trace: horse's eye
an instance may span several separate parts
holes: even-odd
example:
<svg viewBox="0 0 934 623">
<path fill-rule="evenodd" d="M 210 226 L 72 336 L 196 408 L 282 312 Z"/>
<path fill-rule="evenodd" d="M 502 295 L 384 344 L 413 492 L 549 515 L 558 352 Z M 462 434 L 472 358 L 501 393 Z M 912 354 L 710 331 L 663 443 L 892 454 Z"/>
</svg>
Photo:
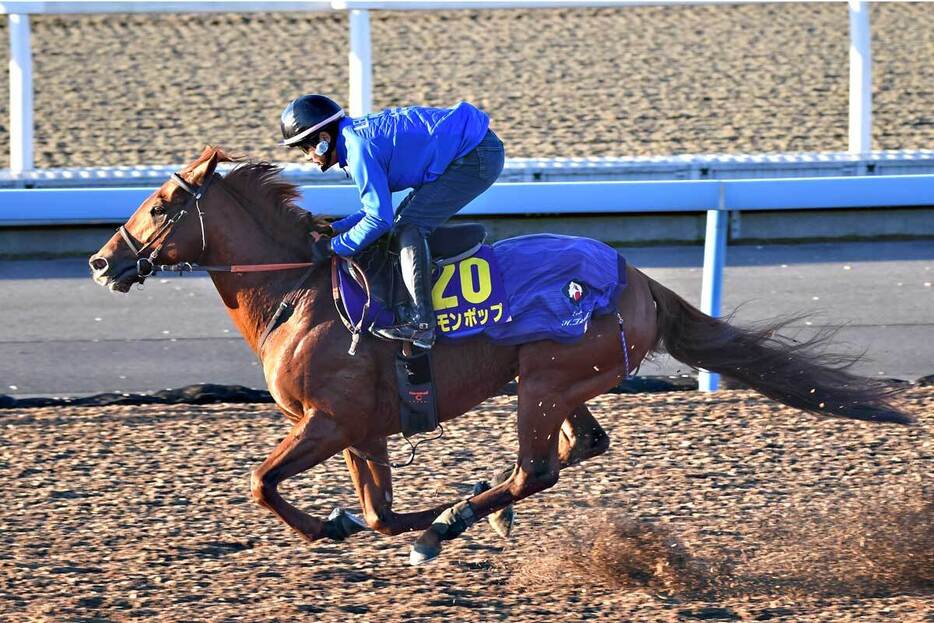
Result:
<svg viewBox="0 0 934 623">
<path fill-rule="evenodd" d="M 164 215 L 166 212 L 165 205 L 161 204 L 155 204 L 151 209 L 151 213 L 153 216 Z"/>
</svg>

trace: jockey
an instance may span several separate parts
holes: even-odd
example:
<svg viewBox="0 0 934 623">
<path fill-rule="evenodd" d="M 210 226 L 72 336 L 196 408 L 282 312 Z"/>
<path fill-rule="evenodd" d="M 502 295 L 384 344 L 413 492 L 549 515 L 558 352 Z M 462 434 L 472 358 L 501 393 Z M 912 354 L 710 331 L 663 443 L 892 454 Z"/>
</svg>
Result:
<svg viewBox="0 0 934 623">
<path fill-rule="evenodd" d="M 410 341 L 422 348 L 430 348 L 434 340 L 435 318 L 431 300 L 432 268 L 427 236 L 492 184 L 501 173 L 504 162 L 504 145 L 490 129 L 488 115 L 463 100 L 451 108 L 410 107 L 389 109 L 359 118 L 349 118 L 338 104 L 323 95 L 305 95 L 290 102 L 281 113 L 282 146 L 300 148 L 323 172 L 336 164 L 348 170 L 359 190 L 362 209 L 331 224 L 334 236 L 313 242 L 313 259 L 323 262 L 333 254 L 352 257 L 392 229 L 399 252 L 403 279 L 412 302 L 411 309 L 400 311 L 397 325 L 376 331 L 383 337 Z M 397 210 L 393 209 L 391 192 L 412 188 Z"/>
</svg>

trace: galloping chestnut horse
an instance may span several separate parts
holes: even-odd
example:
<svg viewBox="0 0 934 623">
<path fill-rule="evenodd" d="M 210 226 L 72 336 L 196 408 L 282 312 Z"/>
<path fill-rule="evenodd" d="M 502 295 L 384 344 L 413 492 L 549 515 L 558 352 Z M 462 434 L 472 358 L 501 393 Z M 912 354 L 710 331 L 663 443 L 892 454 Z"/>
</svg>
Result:
<svg viewBox="0 0 934 623">
<path fill-rule="evenodd" d="M 342 451 L 361 503 L 366 526 L 388 535 L 423 529 L 409 556 L 414 564 L 439 555 L 442 541 L 456 537 L 472 524 L 556 483 L 561 468 L 605 451 L 609 440 L 587 410 L 586 401 L 618 385 L 650 352 L 664 349 L 684 364 L 725 374 L 782 403 L 814 413 L 881 422 L 911 423 L 912 419 L 889 402 L 893 389 L 879 382 L 850 375 L 842 361 L 814 354 L 818 338 L 799 343 L 775 334 L 781 323 L 752 331 L 703 314 L 673 292 L 627 265 L 627 285 L 615 302 L 626 327 L 623 343 L 617 316 L 597 316 L 582 339 L 570 345 L 544 341 L 501 347 L 481 337 L 437 345 L 432 353 L 440 422 L 458 417 L 518 377 L 518 456 L 515 466 L 498 484 L 463 501 L 404 514 L 393 510 L 391 471 L 387 463 L 387 437 L 401 431 L 394 359 L 400 345 L 365 335 L 353 357 L 347 351 L 349 335 L 333 303 L 329 266 L 293 268 L 272 265 L 309 263 L 309 241 L 326 231 L 325 222 L 293 204 L 299 190 L 278 177 L 279 169 L 270 164 L 243 162 L 223 177 L 215 172 L 216 164 L 233 160 L 218 149 L 210 148 L 151 195 L 90 261 L 95 282 L 121 293 L 151 274 L 153 265 L 191 263 L 218 265 L 209 273 L 236 326 L 261 361 L 270 393 L 294 427 L 250 477 L 252 497 L 307 540 L 342 539 L 364 527 L 348 513 L 334 512 L 328 520 L 316 519 L 286 502 L 277 491 L 278 484 Z M 286 296 L 294 302 L 294 312 L 264 339 L 267 325 Z M 247 272 L 246 265 L 266 265 L 261 272 Z"/>
</svg>

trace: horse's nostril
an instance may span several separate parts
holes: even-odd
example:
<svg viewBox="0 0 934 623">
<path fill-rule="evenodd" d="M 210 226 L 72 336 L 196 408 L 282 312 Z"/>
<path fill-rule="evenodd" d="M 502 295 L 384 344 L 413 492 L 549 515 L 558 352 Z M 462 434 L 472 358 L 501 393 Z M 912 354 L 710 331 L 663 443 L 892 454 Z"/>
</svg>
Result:
<svg viewBox="0 0 934 623">
<path fill-rule="evenodd" d="M 92 257 L 89 261 L 91 268 L 96 272 L 100 272 L 105 270 L 108 266 L 107 260 L 102 257 L 98 256 L 96 257 Z"/>
</svg>

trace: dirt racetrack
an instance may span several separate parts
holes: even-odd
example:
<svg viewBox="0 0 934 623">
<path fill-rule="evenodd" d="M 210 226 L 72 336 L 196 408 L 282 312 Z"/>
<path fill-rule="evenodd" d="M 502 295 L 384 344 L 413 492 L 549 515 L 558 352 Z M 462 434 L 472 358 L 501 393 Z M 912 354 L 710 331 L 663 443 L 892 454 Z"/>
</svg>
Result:
<svg viewBox="0 0 934 623">
<path fill-rule="evenodd" d="M 931 621 L 934 611 L 934 509 L 930 478 L 934 387 L 912 387 L 902 400 L 921 423 L 911 428 L 811 417 L 742 390 L 707 396 L 691 392 L 599 397 L 590 405 L 613 439 L 608 454 L 566 471 L 555 488 L 520 504 L 512 540 L 504 543 L 482 522 L 448 545 L 439 560 L 418 569 L 407 565 L 407 549 L 415 535 L 387 538 L 367 531 L 343 543 L 305 544 L 249 500 L 248 473 L 287 431 L 285 421 L 267 405 L 162 406 L 10 410 L 0 413 L 0 455 L 2 548 L 0 552 L 0 619 L 7 621 L 120 621 L 152 618 L 169 621 L 496 620 L 523 621 L 603 620 L 618 621 L 761 620 L 780 621 Z M 447 436 L 421 452 L 415 465 L 396 472 L 396 509 L 409 509 L 466 496 L 474 482 L 512 461 L 515 445 L 514 397 L 497 397 L 447 427 Z M 336 506 L 358 507 L 340 457 L 284 485 L 284 497 L 320 517 Z"/>
</svg>

